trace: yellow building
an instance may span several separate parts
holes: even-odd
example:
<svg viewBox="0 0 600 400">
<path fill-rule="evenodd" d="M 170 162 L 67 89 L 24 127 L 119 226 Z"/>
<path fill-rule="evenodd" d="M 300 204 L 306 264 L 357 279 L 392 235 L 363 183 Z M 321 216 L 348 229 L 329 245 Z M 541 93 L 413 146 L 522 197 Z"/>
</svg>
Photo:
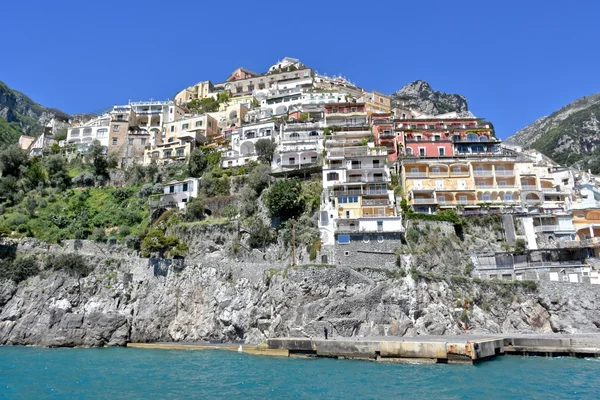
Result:
<svg viewBox="0 0 600 400">
<path fill-rule="evenodd" d="M 583 240 L 589 240 L 594 244 L 600 244 L 600 209 L 584 209 L 580 210 L 573 210 L 573 225 L 575 226 L 576 234 L 576 240 L 582 241 Z"/>
<path fill-rule="evenodd" d="M 499 208 L 510 206 L 535 206 L 562 207 L 569 192 L 561 192 L 551 176 L 547 175 L 545 169 L 537 166 L 533 161 L 523 161 L 513 157 L 476 157 L 462 158 L 448 157 L 435 159 L 409 158 L 401 160 L 401 166 L 404 192 L 409 204 L 418 212 L 433 212 L 438 209 L 462 207 L 465 211 L 472 209 L 479 209 L 482 205 Z"/>
<path fill-rule="evenodd" d="M 363 94 L 358 100 L 365 103 L 367 113 L 370 117 L 371 114 L 387 113 L 391 113 L 391 101 L 390 97 L 376 91 L 372 91 Z"/>
<path fill-rule="evenodd" d="M 175 103 L 179 105 L 183 104 L 187 104 L 191 100 L 207 98 L 214 90 L 213 84 L 208 80 L 206 81 L 202 81 L 181 91 L 176 95 L 174 99 Z"/>
<path fill-rule="evenodd" d="M 186 142 L 177 141 L 160 144 L 151 149 L 145 151 L 144 156 L 144 164 L 149 164 L 153 162 L 160 164 L 168 164 L 172 162 L 178 162 L 185 161 L 195 147 L 192 142 Z"/>
<path fill-rule="evenodd" d="M 161 143 L 170 143 L 178 141 L 199 143 L 203 143 L 218 135 L 219 131 L 215 118 L 208 114 L 186 117 L 163 125 L 163 130 L 161 139 Z"/>
</svg>

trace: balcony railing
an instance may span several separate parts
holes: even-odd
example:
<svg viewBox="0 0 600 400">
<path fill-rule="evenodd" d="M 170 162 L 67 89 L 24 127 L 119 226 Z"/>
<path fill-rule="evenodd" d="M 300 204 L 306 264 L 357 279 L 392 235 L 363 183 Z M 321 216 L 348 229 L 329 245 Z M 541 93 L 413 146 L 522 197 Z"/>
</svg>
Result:
<svg viewBox="0 0 600 400">
<path fill-rule="evenodd" d="M 493 176 L 493 174 L 492 170 L 474 170 L 473 175 L 477 177 L 489 177 Z"/>
<path fill-rule="evenodd" d="M 510 176 L 514 175 L 514 170 L 496 170 L 496 175 L 499 176 Z"/>
<path fill-rule="evenodd" d="M 390 205 L 390 204 L 389 200 L 377 199 L 363 199 L 362 201 L 362 205 L 365 206 L 386 206 Z"/>
<path fill-rule="evenodd" d="M 427 177 L 427 173 L 425 172 L 406 172 L 405 176 L 407 177 L 405 178 L 423 178 Z"/>
<path fill-rule="evenodd" d="M 558 191 L 558 189 L 556 188 L 541 188 L 542 192 L 547 193 L 557 193 Z"/>
<path fill-rule="evenodd" d="M 433 171 L 429 172 L 430 177 L 431 176 L 448 176 L 448 171 Z"/>
<path fill-rule="evenodd" d="M 373 195 L 388 195 L 387 189 L 367 189 L 363 190 L 359 189 L 350 189 L 346 190 L 335 190 L 330 194 L 334 197 L 340 196 L 355 195 L 366 195 L 364 196 Z"/>
<path fill-rule="evenodd" d="M 376 183 L 383 183 L 388 182 L 388 178 L 379 177 L 375 178 L 357 177 L 349 177 L 348 182 L 355 182 Z"/>
<path fill-rule="evenodd" d="M 413 205 L 414 204 L 437 204 L 437 199 L 433 198 L 416 198 L 412 200 Z"/>
<path fill-rule="evenodd" d="M 497 187 L 495 185 L 485 184 L 477 184 L 476 187 L 476 189 L 493 189 Z"/>
<path fill-rule="evenodd" d="M 521 188 L 524 190 L 539 190 L 536 185 L 521 185 Z"/>
</svg>

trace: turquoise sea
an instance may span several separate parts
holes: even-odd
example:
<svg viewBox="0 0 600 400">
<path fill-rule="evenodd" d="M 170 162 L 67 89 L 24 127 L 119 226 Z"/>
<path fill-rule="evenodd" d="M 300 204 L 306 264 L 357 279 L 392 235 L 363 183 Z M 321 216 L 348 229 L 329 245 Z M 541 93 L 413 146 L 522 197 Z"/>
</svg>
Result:
<svg viewBox="0 0 600 400">
<path fill-rule="evenodd" d="M 186 398 L 209 399 L 396 399 L 400 398 L 421 399 L 457 399 L 461 398 L 510 399 L 600 399 L 600 359 L 547 358 L 506 356 L 474 366 L 454 365 L 403 365 L 360 361 L 325 359 L 295 359 L 254 356 L 219 350 L 197 351 L 178 351 L 117 348 L 99 349 L 50 349 L 30 347 L 0 347 L 0 399 L 182 399 Z"/>
</svg>

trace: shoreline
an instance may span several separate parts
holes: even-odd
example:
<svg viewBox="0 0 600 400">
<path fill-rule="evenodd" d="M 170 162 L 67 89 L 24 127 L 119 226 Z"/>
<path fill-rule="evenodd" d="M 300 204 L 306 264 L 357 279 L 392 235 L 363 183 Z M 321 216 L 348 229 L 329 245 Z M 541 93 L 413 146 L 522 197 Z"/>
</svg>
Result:
<svg viewBox="0 0 600 400">
<path fill-rule="evenodd" d="M 502 355 L 516 355 L 554 357 L 600 358 L 600 334 L 573 334 L 569 335 L 557 334 L 535 335 L 515 334 L 513 335 L 473 335 L 445 336 L 346 338 L 341 337 L 328 339 L 306 338 L 278 338 L 268 339 L 266 343 L 255 345 L 228 343 L 185 342 L 129 343 L 125 346 L 131 348 L 177 350 L 220 350 L 233 351 L 253 355 L 298 358 L 324 357 L 342 359 L 354 359 L 401 363 L 475 364 L 489 360 Z"/>
</svg>

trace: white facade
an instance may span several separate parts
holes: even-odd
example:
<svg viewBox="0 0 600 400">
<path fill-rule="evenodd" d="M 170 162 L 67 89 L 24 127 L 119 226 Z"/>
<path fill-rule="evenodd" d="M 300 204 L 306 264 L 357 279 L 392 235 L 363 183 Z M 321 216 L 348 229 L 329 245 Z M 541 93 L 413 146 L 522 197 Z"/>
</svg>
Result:
<svg viewBox="0 0 600 400">
<path fill-rule="evenodd" d="M 181 209 L 185 208 L 186 203 L 192 198 L 198 197 L 199 189 L 200 179 L 196 178 L 188 178 L 182 181 L 172 181 L 165 184 L 163 188 L 163 195 L 160 201 L 162 206 L 175 206 Z"/>
<path fill-rule="evenodd" d="M 109 133 L 111 117 L 109 113 L 91 120 L 82 125 L 69 128 L 67 132 L 67 144 L 87 145 L 91 144 L 94 140 L 98 140 L 101 145 L 108 148 L 109 142 Z"/>
<path fill-rule="evenodd" d="M 276 154 L 272 165 L 274 169 L 287 169 L 300 168 L 310 165 L 315 165 L 320 159 L 324 149 L 323 145 L 324 137 L 322 124 L 318 122 L 314 123 L 294 122 L 289 122 L 283 129 L 279 138 L 279 142 Z"/>
</svg>

